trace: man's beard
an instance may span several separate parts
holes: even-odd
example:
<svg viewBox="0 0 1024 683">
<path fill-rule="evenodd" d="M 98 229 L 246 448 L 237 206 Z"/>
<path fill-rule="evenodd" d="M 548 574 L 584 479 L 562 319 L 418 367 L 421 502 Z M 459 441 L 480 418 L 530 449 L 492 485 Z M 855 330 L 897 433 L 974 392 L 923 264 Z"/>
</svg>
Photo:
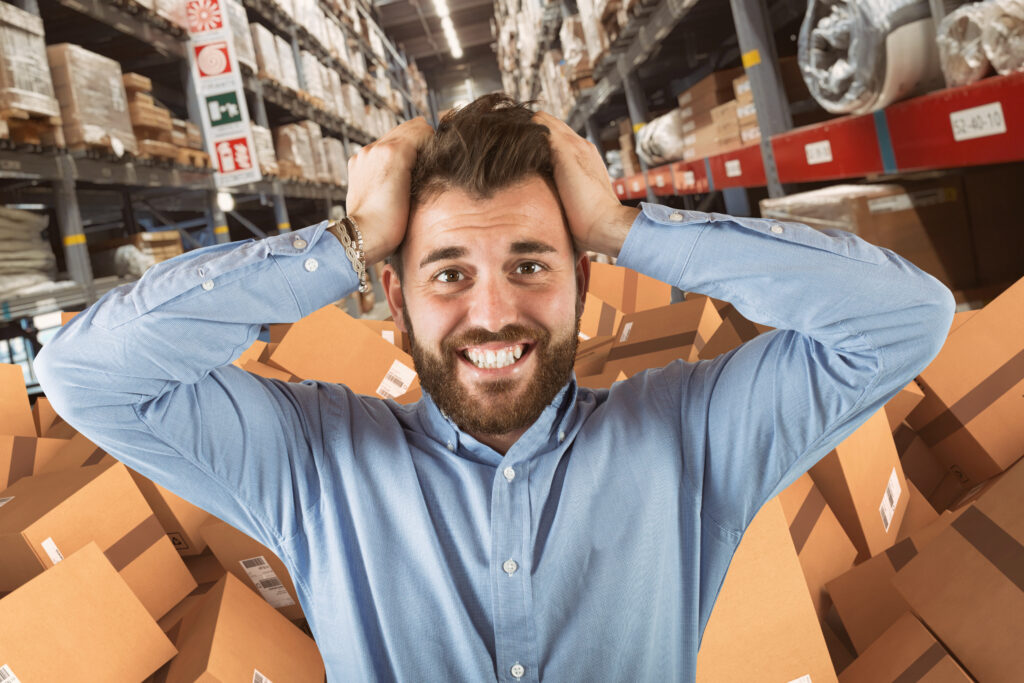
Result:
<svg viewBox="0 0 1024 683">
<path fill-rule="evenodd" d="M 465 432 L 493 435 L 505 434 L 528 426 L 536 420 L 570 378 L 576 354 L 580 319 L 577 315 L 572 333 L 563 338 L 552 339 L 549 331 L 539 327 L 509 325 L 494 333 L 481 328 L 476 328 L 442 341 L 440 357 L 417 343 L 408 312 L 403 308 L 415 368 L 419 376 L 421 385 L 441 411 Z M 459 348 L 492 342 L 515 342 L 522 339 L 535 340 L 530 352 L 536 355 L 536 370 L 531 378 L 505 378 L 478 383 L 479 389 L 490 401 L 473 398 L 458 376 Z"/>
</svg>

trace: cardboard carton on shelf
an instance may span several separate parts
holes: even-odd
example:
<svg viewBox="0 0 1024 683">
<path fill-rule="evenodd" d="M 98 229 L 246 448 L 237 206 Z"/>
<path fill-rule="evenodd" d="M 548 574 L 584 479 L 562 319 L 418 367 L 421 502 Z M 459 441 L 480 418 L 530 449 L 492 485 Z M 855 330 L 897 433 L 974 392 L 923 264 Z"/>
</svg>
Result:
<svg viewBox="0 0 1024 683">
<path fill-rule="evenodd" d="M 177 650 L 98 545 L 91 541 L 51 568 L 25 583 L 0 600 L 0 667 L 6 667 L 7 677 L 23 681 L 64 681 L 81 680 L 112 681 L 143 680 L 175 655 Z M 130 646 L 126 646 L 126 634 L 130 635 Z"/>
<path fill-rule="evenodd" d="M 712 107 L 727 101 L 733 98 L 732 81 L 743 73 L 742 67 L 714 72 L 699 81 L 694 85 L 677 96 L 677 102 L 680 109 L 689 106 L 694 106 L 695 110 L 710 110 Z"/>
<path fill-rule="evenodd" d="M 905 613 L 853 662 L 839 674 L 839 683 L 876 683 L 880 681 L 939 681 L 951 683 L 970 683 L 971 679 L 948 652 L 912 614 Z"/>
<path fill-rule="evenodd" d="M 715 127 L 716 139 L 723 140 L 739 137 L 739 122 L 737 116 L 737 111 L 738 105 L 735 99 L 714 107 L 711 111 L 712 120 Z"/>
<path fill-rule="evenodd" d="M 741 126 L 740 131 L 740 137 L 741 145 L 745 146 L 761 140 L 761 131 L 757 123 Z"/>
<path fill-rule="evenodd" d="M 123 464 L 117 463 L 109 466 L 98 465 L 42 474 L 21 479 L 5 491 L 8 502 L 0 508 L 0 553 L 6 560 L 0 564 L 0 590 L 12 590 L 91 542 L 97 543 L 152 616 L 157 619 L 193 590 L 196 584 Z"/>
<path fill-rule="evenodd" d="M 714 124 L 710 124 L 696 128 L 693 132 L 685 134 L 683 140 L 684 144 L 683 155 L 684 160 L 689 161 L 702 159 L 717 153 L 719 149 L 716 137 L 716 130 Z"/>
</svg>

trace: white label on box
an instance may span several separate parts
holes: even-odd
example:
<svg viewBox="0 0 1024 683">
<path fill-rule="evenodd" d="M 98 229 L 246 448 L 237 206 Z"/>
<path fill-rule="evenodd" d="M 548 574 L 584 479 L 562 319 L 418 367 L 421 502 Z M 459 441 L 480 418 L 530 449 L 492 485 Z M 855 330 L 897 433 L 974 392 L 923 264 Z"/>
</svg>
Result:
<svg viewBox="0 0 1024 683">
<path fill-rule="evenodd" d="M 788 683 L 813 683 L 810 675 L 805 675 L 792 680 Z"/>
<path fill-rule="evenodd" d="M 395 344 L 395 336 L 394 331 L 390 330 L 382 330 L 381 334 L 384 339 L 390 343 Z"/>
<path fill-rule="evenodd" d="M 684 147 L 691 147 L 695 146 L 697 139 L 696 134 L 691 134 L 684 137 L 683 142 Z"/>
<path fill-rule="evenodd" d="M 631 329 L 633 325 L 633 322 L 628 322 L 623 325 L 623 330 L 620 336 L 620 343 L 625 343 L 630 335 Z"/>
<path fill-rule="evenodd" d="M 696 122 L 692 120 L 687 120 L 682 126 L 682 132 L 685 134 L 689 133 L 696 128 Z"/>
<path fill-rule="evenodd" d="M 737 177 L 742 175 L 742 171 L 740 161 L 739 159 L 733 159 L 725 161 L 725 171 L 727 177 Z"/>
<path fill-rule="evenodd" d="M 1 507 L 7 503 L 14 499 L 13 495 L 12 497 L 8 497 L 0 498 L 0 507 Z"/>
<path fill-rule="evenodd" d="M 254 668 L 252 683 L 272 683 L 271 679 L 270 679 Z"/>
<path fill-rule="evenodd" d="M 879 509 L 882 519 L 885 531 L 888 532 L 897 505 L 901 494 L 901 489 L 895 467 L 893 468 Z"/>
<path fill-rule="evenodd" d="M 681 106 L 691 102 L 693 93 L 689 91 L 678 96 L 677 103 Z"/>
<path fill-rule="evenodd" d="M 15 675 L 8 665 L 4 664 L 3 666 L 0 666 L 0 683 L 21 683 L 19 678 Z"/>
<path fill-rule="evenodd" d="M 683 177 L 683 185 L 686 187 L 694 187 L 696 184 L 695 173 L 689 170 L 684 172 Z"/>
<path fill-rule="evenodd" d="M 294 601 L 265 558 L 261 555 L 252 558 L 241 560 L 240 563 L 263 598 L 272 606 L 276 608 L 294 605 Z"/>
<path fill-rule="evenodd" d="M 1007 133 L 1006 123 L 1000 101 L 996 101 L 988 104 L 950 113 L 950 118 L 953 136 L 956 142 Z"/>
<path fill-rule="evenodd" d="M 813 165 L 833 162 L 832 152 L 829 139 L 816 142 L 805 145 L 805 152 L 808 165 Z"/>
<path fill-rule="evenodd" d="M 866 202 L 870 213 L 882 213 L 909 210 L 913 208 L 913 203 L 909 194 L 901 194 L 888 197 L 873 199 Z"/>
<path fill-rule="evenodd" d="M 665 186 L 664 176 L 660 175 L 655 176 L 655 187 L 661 188 Z"/>
<path fill-rule="evenodd" d="M 689 107 L 681 108 L 679 116 L 683 118 L 692 118 L 693 114 L 693 110 L 692 106 Z"/>
<path fill-rule="evenodd" d="M 579 338 L 582 340 L 589 340 L 591 337 L 583 332 L 582 331 L 578 333 Z"/>
<path fill-rule="evenodd" d="M 57 547 L 51 536 L 41 542 L 41 545 L 54 565 L 62 561 L 64 557 Z"/>
<path fill-rule="evenodd" d="M 737 107 L 737 118 L 743 118 L 751 115 L 756 114 L 756 109 L 755 104 L 751 103 Z"/>
<path fill-rule="evenodd" d="M 376 391 L 377 394 L 386 399 L 401 396 L 409 389 L 416 376 L 416 372 L 398 360 L 395 360 Z"/>
<path fill-rule="evenodd" d="M 741 141 L 745 143 L 761 139 L 761 133 L 759 127 L 755 126 L 753 127 L 741 129 Z"/>
</svg>

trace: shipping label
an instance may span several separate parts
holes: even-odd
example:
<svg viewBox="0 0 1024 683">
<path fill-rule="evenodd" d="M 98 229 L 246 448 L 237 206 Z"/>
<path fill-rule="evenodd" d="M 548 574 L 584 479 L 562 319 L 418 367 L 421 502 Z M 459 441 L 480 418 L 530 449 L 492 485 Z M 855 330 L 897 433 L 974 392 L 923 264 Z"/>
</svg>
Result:
<svg viewBox="0 0 1024 683">
<path fill-rule="evenodd" d="M 270 679 L 254 668 L 252 683 L 272 683 L 271 679 Z"/>
<path fill-rule="evenodd" d="M 41 544 L 42 547 L 47 554 L 49 558 L 54 565 L 62 561 L 64 557 L 51 537 L 47 537 Z"/>
<path fill-rule="evenodd" d="M 10 497 L 6 497 L 0 498 L 0 507 L 1 507 L 15 498 L 12 496 Z"/>
<path fill-rule="evenodd" d="M 414 370 L 397 359 L 392 364 L 376 391 L 378 395 L 385 399 L 398 397 L 406 393 L 417 375 Z"/>
<path fill-rule="evenodd" d="M 879 509 L 885 531 L 888 532 L 901 494 L 901 489 L 895 467 L 893 468 L 884 493 Z"/>
<path fill-rule="evenodd" d="M 261 595 L 270 605 L 276 608 L 294 605 L 295 603 L 270 565 L 262 555 L 240 561 L 241 565 Z"/>
<path fill-rule="evenodd" d="M 742 175 L 741 163 L 739 159 L 730 159 L 725 162 L 725 172 L 727 177 L 738 177 Z"/>
<path fill-rule="evenodd" d="M 19 678 L 14 674 L 9 665 L 5 664 L 0 667 L 0 683 L 21 683 Z"/>
</svg>

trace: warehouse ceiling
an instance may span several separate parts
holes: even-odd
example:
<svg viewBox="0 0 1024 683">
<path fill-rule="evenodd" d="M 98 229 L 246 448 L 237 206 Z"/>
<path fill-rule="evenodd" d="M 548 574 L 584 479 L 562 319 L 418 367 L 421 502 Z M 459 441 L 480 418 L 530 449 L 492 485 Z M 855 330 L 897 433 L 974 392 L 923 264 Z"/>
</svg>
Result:
<svg viewBox="0 0 1024 683">
<path fill-rule="evenodd" d="M 481 59 L 496 60 L 491 45 L 494 41 L 491 27 L 494 15 L 493 0 L 447 0 L 451 18 L 465 57 L 457 61 L 451 57 L 441 26 L 441 20 L 435 11 L 432 0 L 376 0 L 374 4 L 379 16 L 381 26 L 392 39 L 403 47 L 408 58 L 414 59 L 423 71 L 436 70 Z"/>
</svg>

